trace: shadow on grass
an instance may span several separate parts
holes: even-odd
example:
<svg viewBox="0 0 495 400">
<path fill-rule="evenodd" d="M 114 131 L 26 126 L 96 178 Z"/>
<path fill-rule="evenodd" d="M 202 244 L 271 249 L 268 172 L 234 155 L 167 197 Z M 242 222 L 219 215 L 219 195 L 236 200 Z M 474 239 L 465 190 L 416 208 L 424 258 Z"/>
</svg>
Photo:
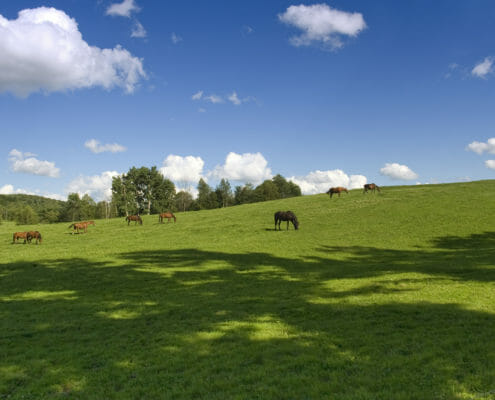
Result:
<svg viewBox="0 0 495 400">
<path fill-rule="evenodd" d="M 321 248 L 322 256 L 309 259 L 290 259 L 263 253 L 236 254 L 189 249 L 123 253 L 119 264 L 89 262 L 86 258 L 61 259 L 37 263 L 0 264 L 0 398 L 73 398 L 88 399 L 227 398 L 298 399 L 329 398 L 348 399 L 487 398 L 495 388 L 495 316 L 491 313 L 466 309 L 445 298 L 441 304 L 418 301 L 401 303 L 399 296 L 418 287 L 409 285 L 410 278 L 398 279 L 401 284 L 391 288 L 380 281 L 368 279 L 400 273 L 417 272 L 428 275 L 427 280 L 450 279 L 461 282 L 469 293 L 473 284 L 484 285 L 493 280 L 493 232 L 466 238 L 439 238 L 430 249 L 416 252 L 354 247 L 337 249 L 348 256 L 344 261 L 332 259 L 332 247 Z M 359 288 L 335 291 L 322 283 L 354 278 L 361 281 Z"/>
</svg>

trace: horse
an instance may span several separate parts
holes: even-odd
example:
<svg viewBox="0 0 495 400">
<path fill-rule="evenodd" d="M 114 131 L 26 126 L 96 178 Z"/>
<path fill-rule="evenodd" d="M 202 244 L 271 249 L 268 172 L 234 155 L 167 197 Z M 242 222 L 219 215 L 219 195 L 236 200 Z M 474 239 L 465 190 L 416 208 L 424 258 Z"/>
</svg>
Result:
<svg viewBox="0 0 495 400">
<path fill-rule="evenodd" d="M 368 191 L 372 191 L 374 193 L 377 189 L 379 193 L 380 192 L 380 188 L 375 184 L 373 183 L 369 183 L 371 184 L 365 184 L 364 187 L 363 194 L 367 192 Z"/>
<path fill-rule="evenodd" d="M 330 195 L 330 199 L 333 195 L 334 194 L 338 194 L 340 198 L 340 196 L 341 192 L 345 192 L 348 193 L 348 190 L 344 187 L 332 187 L 325 193 Z"/>
<path fill-rule="evenodd" d="M 141 217 L 138 215 L 130 215 L 132 216 L 127 216 L 125 220 L 126 221 L 128 222 L 128 227 L 131 221 L 134 221 L 135 223 L 136 226 L 137 222 L 139 222 L 141 226 L 143 223 Z"/>
<path fill-rule="evenodd" d="M 30 231 L 28 232 L 27 233 L 27 240 L 30 244 L 32 240 L 32 239 L 36 239 L 36 244 L 40 243 L 41 245 L 42 241 L 42 237 L 39 231 Z"/>
<path fill-rule="evenodd" d="M 73 227 L 74 231 L 78 231 L 77 232 L 79 235 L 79 230 L 83 230 L 86 234 L 88 225 L 95 225 L 95 222 L 93 221 L 85 221 L 83 222 L 70 224 L 69 228 Z"/>
<path fill-rule="evenodd" d="M 170 222 L 172 217 L 174 219 L 174 223 L 176 222 L 176 218 L 174 214 L 171 212 L 167 212 L 159 214 L 159 223 L 163 223 L 163 219 L 166 218 L 168 219 L 168 222 Z"/>
<path fill-rule="evenodd" d="M 15 232 L 13 235 L 13 240 L 12 244 L 17 243 L 19 239 L 24 239 L 24 244 L 26 244 L 28 232 Z"/>
<path fill-rule="evenodd" d="M 287 231 L 289 226 L 289 220 L 294 226 L 295 230 L 297 230 L 299 226 L 299 223 L 295 214 L 291 211 L 278 211 L 274 214 L 275 226 L 275 230 L 277 230 L 277 222 L 279 230 L 281 230 L 280 225 L 281 221 L 287 221 Z"/>
</svg>

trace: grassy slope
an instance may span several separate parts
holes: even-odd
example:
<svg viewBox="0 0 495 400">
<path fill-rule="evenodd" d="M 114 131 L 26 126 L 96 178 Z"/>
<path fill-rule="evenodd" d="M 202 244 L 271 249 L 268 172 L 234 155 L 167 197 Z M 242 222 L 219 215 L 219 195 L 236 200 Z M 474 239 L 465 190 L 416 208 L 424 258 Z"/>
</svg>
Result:
<svg viewBox="0 0 495 400">
<path fill-rule="evenodd" d="M 144 226 L 127 226 L 123 219 L 97 222 L 86 234 L 70 235 L 66 224 L 37 226 L 44 236 L 43 245 L 10 245 L 12 231 L 30 229 L 5 223 L 0 228 L 2 262 L 0 266 L 0 398 L 154 399 L 158 398 L 363 399 L 457 399 L 490 398 L 495 392 L 495 202 L 495 180 L 458 184 L 387 188 L 375 195 L 353 191 L 339 198 L 317 195 L 215 210 L 178 214 L 177 224 L 158 224 L 156 216 L 144 217 Z M 300 231 L 273 231 L 273 213 L 278 210 L 293 209 L 301 223 Z"/>
</svg>

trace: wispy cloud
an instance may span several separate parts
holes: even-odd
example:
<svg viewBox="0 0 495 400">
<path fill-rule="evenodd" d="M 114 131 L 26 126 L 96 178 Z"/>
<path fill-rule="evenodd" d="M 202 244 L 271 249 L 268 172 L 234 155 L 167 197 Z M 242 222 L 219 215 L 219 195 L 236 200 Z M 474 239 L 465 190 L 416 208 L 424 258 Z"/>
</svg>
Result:
<svg viewBox="0 0 495 400">
<path fill-rule="evenodd" d="M 493 72 L 493 68 L 492 68 L 494 60 L 494 58 L 492 57 L 486 57 L 483 61 L 479 63 L 472 69 L 471 74 L 479 78 L 486 78 L 489 74 Z"/>
<path fill-rule="evenodd" d="M 147 32 L 139 21 L 135 20 L 134 23 L 131 33 L 131 37 L 140 38 L 144 38 L 147 36 Z"/>
<path fill-rule="evenodd" d="M 125 0 L 121 3 L 114 3 L 109 6 L 106 11 L 106 15 L 118 16 L 130 18 L 133 12 L 137 12 L 141 9 L 136 5 L 134 0 Z"/>
<path fill-rule="evenodd" d="M 201 91 L 199 91 L 192 95 L 191 99 L 194 100 L 200 100 L 202 97 L 204 92 L 200 90 Z"/>
<path fill-rule="evenodd" d="M 175 33 L 176 32 L 172 32 L 171 37 L 171 39 L 172 43 L 177 44 L 183 41 L 183 38 Z"/>
<path fill-rule="evenodd" d="M 116 143 L 108 144 L 102 144 L 98 141 L 95 139 L 91 139 L 87 141 L 84 144 L 86 148 L 87 148 L 92 152 L 96 154 L 98 153 L 107 152 L 115 153 L 119 152 L 123 152 L 127 150 L 126 147 Z"/>
</svg>

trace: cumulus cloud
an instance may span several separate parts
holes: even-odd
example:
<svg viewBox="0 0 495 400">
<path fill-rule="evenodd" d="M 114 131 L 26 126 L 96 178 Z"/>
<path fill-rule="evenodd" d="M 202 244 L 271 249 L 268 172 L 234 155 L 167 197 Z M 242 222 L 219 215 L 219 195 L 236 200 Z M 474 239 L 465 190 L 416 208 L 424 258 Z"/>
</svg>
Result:
<svg viewBox="0 0 495 400">
<path fill-rule="evenodd" d="M 230 180 L 238 181 L 255 184 L 259 184 L 266 179 L 270 179 L 272 175 L 271 169 L 267 167 L 268 163 L 261 153 L 250 153 L 238 154 L 231 151 L 226 157 L 224 165 L 218 166 L 209 174 L 212 176 L 219 179 L 224 178 Z"/>
<path fill-rule="evenodd" d="M 125 0 L 121 3 L 114 3 L 109 6 L 106 11 L 106 15 L 119 16 L 130 18 L 133 12 L 137 12 L 141 9 L 135 4 L 134 0 Z"/>
<path fill-rule="evenodd" d="M 418 175 L 407 166 L 405 165 L 401 165 L 397 163 L 386 163 L 384 167 L 380 169 L 380 174 L 384 175 L 396 180 L 414 180 L 418 178 Z"/>
<path fill-rule="evenodd" d="M 486 143 L 482 142 L 475 141 L 471 143 L 467 146 L 467 150 L 472 151 L 480 155 L 486 152 L 486 153 L 495 154 L 495 138 L 489 138 Z"/>
<path fill-rule="evenodd" d="M 480 78 L 484 78 L 493 71 L 492 66 L 493 66 L 494 58 L 492 57 L 486 57 L 483 61 L 479 63 L 472 69 L 471 73 L 475 76 Z"/>
<path fill-rule="evenodd" d="M 283 13 L 278 15 L 280 21 L 300 29 L 302 33 L 290 38 L 290 43 L 295 46 L 308 46 L 314 43 L 320 43 L 332 49 L 343 47 L 342 36 L 346 36 L 355 37 L 366 28 L 366 24 L 361 13 L 351 13 L 334 9 L 325 4 L 316 4 L 314 5 L 292 5 Z"/>
<path fill-rule="evenodd" d="M 92 197 L 95 201 L 110 200 L 112 194 L 111 190 L 112 184 L 112 178 L 121 175 L 115 171 L 106 171 L 99 175 L 89 176 L 80 176 L 70 182 L 66 188 L 66 193 L 77 193 L 81 196 L 87 194 Z"/>
<path fill-rule="evenodd" d="M 487 160 L 485 161 L 485 165 L 487 168 L 494 169 L 495 169 L 495 160 Z"/>
<path fill-rule="evenodd" d="M 102 49 L 90 45 L 84 41 L 75 20 L 63 12 L 54 8 L 41 7 L 34 9 L 26 9 L 19 12 L 17 20 L 9 20 L 0 15 L 0 87 L 0 92 L 11 92 L 23 98 L 36 91 L 53 92 L 101 86 L 107 89 L 119 86 L 129 93 L 133 92 L 141 79 L 146 78 L 141 59 L 134 57 L 126 50 L 120 46 L 110 49 Z"/>
<path fill-rule="evenodd" d="M 17 172 L 51 177 L 58 178 L 60 173 L 60 169 L 56 167 L 54 162 L 46 161 L 41 161 L 35 158 L 35 154 L 29 153 L 23 153 L 13 148 L 9 154 L 9 161 L 12 172 Z"/>
<path fill-rule="evenodd" d="M 139 21 L 135 20 L 133 26 L 131 33 L 131 37 L 140 38 L 145 38 L 147 35 L 147 33 L 143 26 Z"/>
<path fill-rule="evenodd" d="M 202 177 L 204 162 L 200 157 L 188 156 L 184 157 L 176 155 L 169 155 L 163 162 L 163 166 L 159 169 L 163 176 L 175 182 L 182 183 L 197 183 Z"/>
<path fill-rule="evenodd" d="M 289 180 L 300 186 L 301 190 L 303 194 L 314 194 L 326 192 L 331 187 L 342 186 L 348 188 L 348 189 L 361 188 L 367 183 L 367 178 L 362 175 L 350 175 L 350 176 L 340 169 L 330 170 L 322 171 L 318 170 L 310 172 L 308 175 L 300 177 L 290 177 Z"/>
<path fill-rule="evenodd" d="M 98 141 L 95 139 L 91 139 L 87 141 L 84 144 L 86 148 L 87 148 L 92 152 L 98 154 L 96 153 L 108 152 L 115 153 L 119 152 L 123 152 L 127 150 L 126 147 L 116 143 L 108 144 L 102 144 Z"/>
</svg>

